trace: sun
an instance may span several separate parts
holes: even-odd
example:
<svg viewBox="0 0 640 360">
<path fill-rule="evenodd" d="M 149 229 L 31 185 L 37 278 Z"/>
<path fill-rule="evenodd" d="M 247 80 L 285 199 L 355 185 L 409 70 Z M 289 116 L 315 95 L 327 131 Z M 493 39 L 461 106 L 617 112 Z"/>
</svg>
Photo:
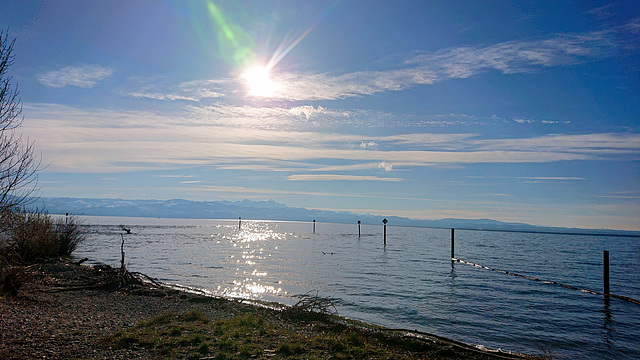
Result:
<svg viewBox="0 0 640 360">
<path fill-rule="evenodd" d="M 241 77 L 245 80 L 249 90 L 249 94 L 253 96 L 266 97 L 273 96 L 278 86 L 278 84 L 271 79 L 269 68 L 259 65 L 255 65 L 246 70 Z"/>
</svg>

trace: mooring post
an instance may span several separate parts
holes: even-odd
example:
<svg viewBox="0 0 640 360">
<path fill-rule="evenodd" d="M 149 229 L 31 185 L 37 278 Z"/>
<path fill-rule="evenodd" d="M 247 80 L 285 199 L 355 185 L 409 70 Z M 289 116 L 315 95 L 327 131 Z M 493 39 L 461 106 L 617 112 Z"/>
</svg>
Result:
<svg viewBox="0 0 640 360">
<path fill-rule="evenodd" d="M 609 252 L 605 250 L 603 253 L 603 292 L 605 295 L 609 295 L 610 293 L 609 278 Z"/>
<path fill-rule="evenodd" d="M 358 227 L 358 236 L 360 239 L 361 235 L 361 221 L 359 220 L 357 221 Z"/>
<path fill-rule="evenodd" d="M 65 224 L 68 224 L 68 219 L 69 213 L 66 213 L 65 218 Z"/>
<path fill-rule="evenodd" d="M 383 240 L 385 248 L 386 246 L 386 238 L 387 230 L 386 225 L 388 221 L 385 217 L 382 221 L 384 225 L 383 236 Z"/>
<path fill-rule="evenodd" d="M 119 234 L 121 235 L 122 242 L 121 240 L 121 267 L 120 269 L 121 273 L 124 273 L 125 269 L 125 261 L 124 242 L 124 238 L 123 234 Z"/>
<path fill-rule="evenodd" d="M 315 234 L 316 230 L 316 221 L 314 218 L 313 223 L 313 234 Z"/>
<path fill-rule="evenodd" d="M 240 230 L 241 228 L 241 217 L 239 217 L 238 229 Z"/>
<path fill-rule="evenodd" d="M 451 228 L 451 260 L 453 263 L 454 259 L 454 228 Z"/>
</svg>

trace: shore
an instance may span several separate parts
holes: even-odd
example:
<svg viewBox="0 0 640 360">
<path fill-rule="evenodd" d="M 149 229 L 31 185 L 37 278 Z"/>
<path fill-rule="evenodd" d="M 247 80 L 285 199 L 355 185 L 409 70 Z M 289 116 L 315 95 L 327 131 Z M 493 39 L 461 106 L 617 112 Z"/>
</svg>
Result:
<svg viewBox="0 0 640 360">
<path fill-rule="evenodd" d="M 299 309 L 282 311 L 222 298 L 213 298 L 179 291 L 150 283 L 128 283 L 124 285 L 105 281 L 117 273 L 111 268 L 79 265 L 70 261 L 58 261 L 21 268 L 23 283 L 16 297 L 0 296 L 0 359 L 262 359 L 294 358 L 299 359 L 332 359 L 336 358 L 385 359 L 520 359 L 533 357 L 487 350 L 431 335 L 382 328 L 325 314 L 320 314 Z"/>
</svg>

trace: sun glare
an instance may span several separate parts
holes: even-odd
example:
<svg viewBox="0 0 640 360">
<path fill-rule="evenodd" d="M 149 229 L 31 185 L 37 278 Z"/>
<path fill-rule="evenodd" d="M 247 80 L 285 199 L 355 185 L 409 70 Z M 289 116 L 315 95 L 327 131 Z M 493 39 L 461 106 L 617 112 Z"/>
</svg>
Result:
<svg viewBox="0 0 640 360">
<path fill-rule="evenodd" d="M 243 73 L 242 77 L 246 82 L 249 89 L 249 94 L 254 96 L 267 97 L 272 96 L 277 88 L 277 84 L 270 78 L 270 73 L 268 68 L 261 66 L 253 66 Z"/>
</svg>

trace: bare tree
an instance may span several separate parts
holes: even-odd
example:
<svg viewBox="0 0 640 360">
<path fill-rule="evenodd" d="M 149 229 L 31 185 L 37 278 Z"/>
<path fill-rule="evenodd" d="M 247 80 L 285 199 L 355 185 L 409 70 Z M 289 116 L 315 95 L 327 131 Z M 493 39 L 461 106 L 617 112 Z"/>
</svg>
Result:
<svg viewBox="0 0 640 360">
<path fill-rule="evenodd" d="M 8 31 L 0 30 L 0 211 L 10 210 L 22 205 L 26 205 L 37 191 L 37 174 L 40 169 L 41 161 L 40 157 L 34 154 L 35 148 L 34 142 L 23 138 L 21 134 L 17 132 L 17 128 L 21 125 L 23 120 L 21 104 L 17 87 L 12 86 L 12 77 L 6 73 L 15 60 L 13 54 L 15 39 L 9 40 Z"/>
</svg>

